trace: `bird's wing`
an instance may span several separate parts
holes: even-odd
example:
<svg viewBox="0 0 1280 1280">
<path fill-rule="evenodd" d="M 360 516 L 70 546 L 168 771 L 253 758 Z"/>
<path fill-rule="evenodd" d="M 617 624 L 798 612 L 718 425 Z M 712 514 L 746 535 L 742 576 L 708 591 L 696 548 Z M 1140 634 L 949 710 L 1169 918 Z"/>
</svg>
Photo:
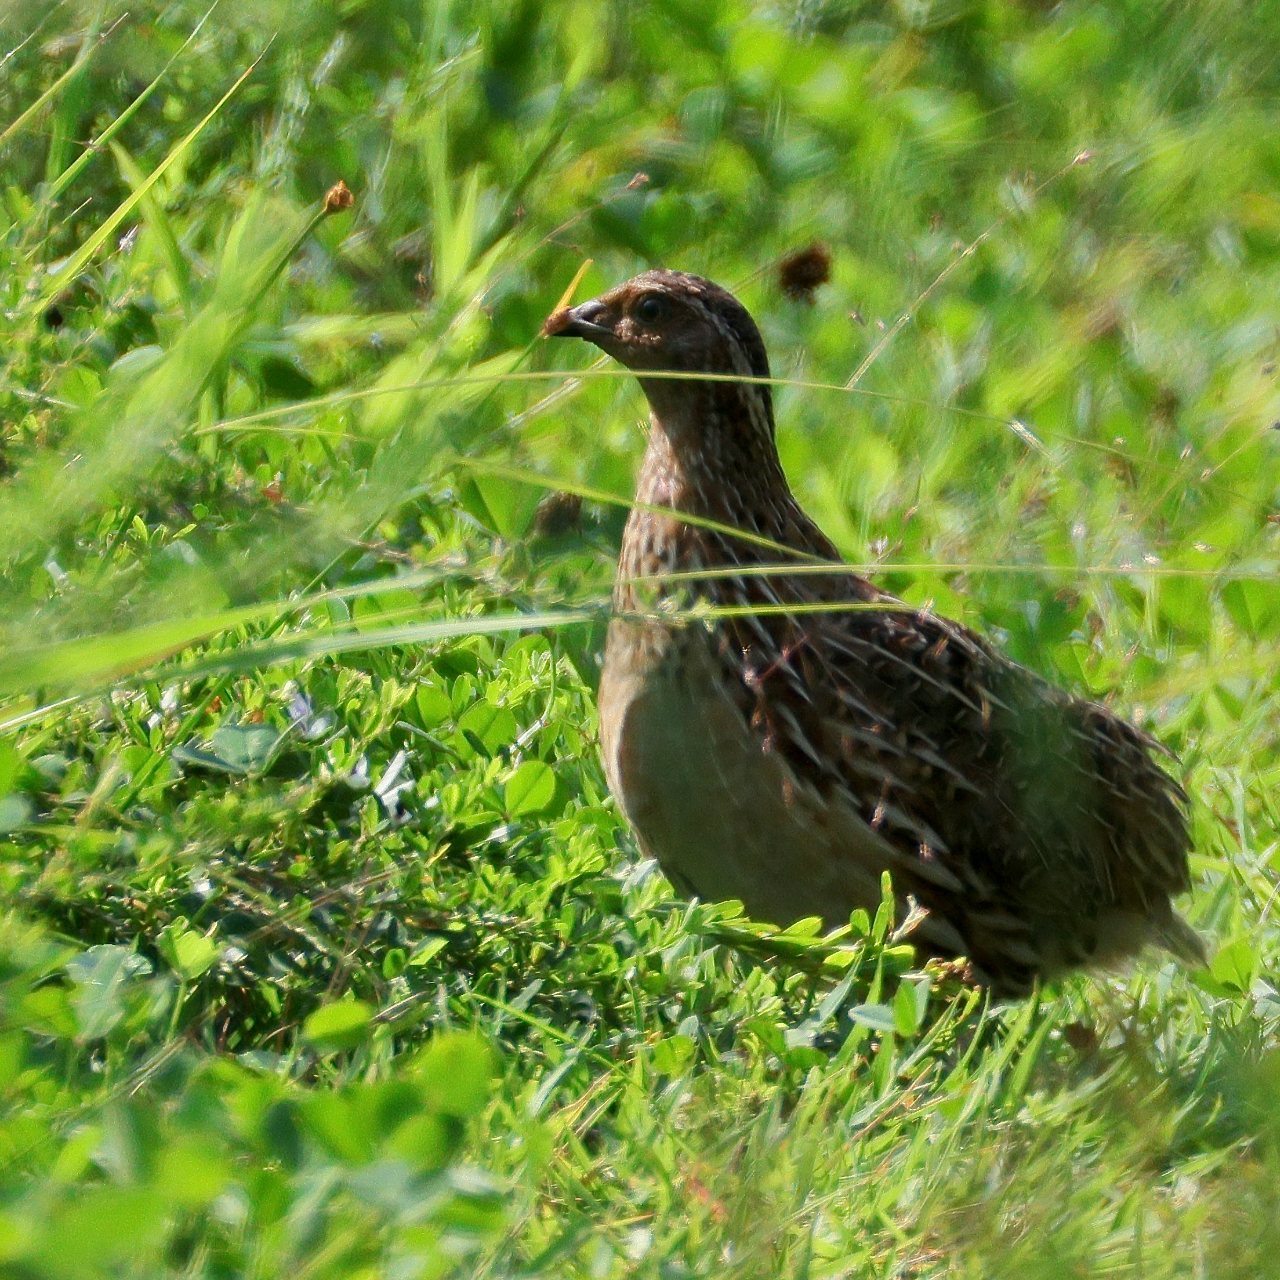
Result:
<svg viewBox="0 0 1280 1280">
<path fill-rule="evenodd" d="M 854 806 L 865 821 L 914 860 L 915 883 L 898 885 L 948 917 L 986 915 L 1025 935 L 1040 921 L 1079 931 L 1084 959 L 1105 943 L 1089 935 L 1090 921 L 1125 911 L 1159 925 L 1170 917 L 1168 897 L 1189 887 L 1184 793 L 1157 763 L 1159 744 L 1102 706 L 1072 697 L 999 654 L 971 631 L 926 612 L 911 610 L 861 584 L 862 607 L 842 612 L 742 618 L 733 625 L 722 653 L 741 681 L 743 706 L 767 749 L 783 751 L 799 777 Z"/>
</svg>

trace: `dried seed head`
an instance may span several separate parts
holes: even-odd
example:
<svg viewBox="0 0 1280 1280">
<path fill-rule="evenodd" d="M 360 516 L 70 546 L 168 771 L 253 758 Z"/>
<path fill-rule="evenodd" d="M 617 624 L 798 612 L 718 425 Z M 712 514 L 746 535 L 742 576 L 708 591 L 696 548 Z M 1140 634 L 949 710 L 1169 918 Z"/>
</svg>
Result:
<svg viewBox="0 0 1280 1280">
<path fill-rule="evenodd" d="M 779 286 L 785 295 L 794 301 L 813 302 L 816 289 L 830 280 L 832 259 L 830 251 L 826 245 L 816 242 L 784 257 L 777 266 L 777 277 Z"/>
<path fill-rule="evenodd" d="M 578 494 L 556 491 L 548 494 L 539 501 L 534 515 L 533 530 L 536 535 L 546 537 L 556 537 L 581 531 L 582 498 Z"/>
<path fill-rule="evenodd" d="M 342 179 L 335 183 L 324 196 L 323 211 L 325 215 L 329 215 L 350 209 L 354 204 L 354 195 Z"/>
</svg>

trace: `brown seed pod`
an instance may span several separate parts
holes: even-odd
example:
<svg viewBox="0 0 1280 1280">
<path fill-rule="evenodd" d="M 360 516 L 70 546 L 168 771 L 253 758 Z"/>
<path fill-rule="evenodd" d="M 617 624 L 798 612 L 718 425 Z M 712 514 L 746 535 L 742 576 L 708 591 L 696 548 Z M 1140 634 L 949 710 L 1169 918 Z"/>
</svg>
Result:
<svg viewBox="0 0 1280 1280">
<path fill-rule="evenodd" d="M 324 197 L 323 212 L 328 215 L 350 209 L 354 204 L 355 197 L 344 181 L 340 180 L 331 187 Z"/>
<path fill-rule="evenodd" d="M 793 252 L 782 258 L 777 267 L 777 277 L 780 288 L 787 297 L 794 301 L 813 302 L 815 290 L 830 281 L 832 257 L 828 246 L 815 242 L 804 248 Z"/>
<path fill-rule="evenodd" d="M 548 494 L 538 503 L 533 520 L 533 531 L 537 536 L 552 537 L 581 532 L 581 519 L 582 499 L 580 495 L 556 490 Z"/>
</svg>

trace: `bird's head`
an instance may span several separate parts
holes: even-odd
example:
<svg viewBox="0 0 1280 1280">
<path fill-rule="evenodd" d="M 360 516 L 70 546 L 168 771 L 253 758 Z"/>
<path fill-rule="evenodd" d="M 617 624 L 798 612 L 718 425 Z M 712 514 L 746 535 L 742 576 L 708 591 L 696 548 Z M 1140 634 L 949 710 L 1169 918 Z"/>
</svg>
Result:
<svg viewBox="0 0 1280 1280">
<path fill-rule="evenodd" d="M 769 386 L 646 377 L 657 372 L 700 373 L 768 379 L 769 367 L 764 344 L 750 314 L 732 294 L 700 276 L 667 270 L 651 270 L 577 307 L 560 309 L 546 320 L 543 335 L 585 338 L 636 373 L 658 418 L 671 426 L 700 400 L 699 416 L 706 421 L 706 397 L 738 404 L 726 416 L 772 433 L 772 405 Z"/>
</svg>

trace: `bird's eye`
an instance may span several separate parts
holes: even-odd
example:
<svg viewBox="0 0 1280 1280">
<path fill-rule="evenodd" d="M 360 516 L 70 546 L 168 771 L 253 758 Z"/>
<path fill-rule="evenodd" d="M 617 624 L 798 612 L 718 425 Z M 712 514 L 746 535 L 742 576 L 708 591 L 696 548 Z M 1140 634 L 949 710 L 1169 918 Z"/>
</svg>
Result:
<svg viewBox="0 0 1280 1280">
<path fill-rule="evenodd" d="M 641 321 L 647 324 L 653 324 L 660 320 L 665 312 L 666 308 L 664 300 L 658 294 L 650 294 L 641 298 L 635 307 L 634 314 Z"/>
</svg>

